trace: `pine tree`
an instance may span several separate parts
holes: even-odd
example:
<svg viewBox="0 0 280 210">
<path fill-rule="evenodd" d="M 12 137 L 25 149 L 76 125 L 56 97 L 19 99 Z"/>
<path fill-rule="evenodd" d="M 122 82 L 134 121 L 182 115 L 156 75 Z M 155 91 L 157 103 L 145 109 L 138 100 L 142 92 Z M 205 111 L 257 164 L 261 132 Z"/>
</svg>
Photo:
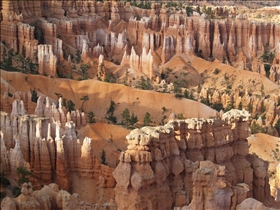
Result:
<svg viewBox="0 0 280 210">
<path fill-rule="evenodd" d="M 125 125 L 127 128 L 130 123 L 130 113 L 128 109 L 126 108 L 125 108 L 121 115 L 122 117 L 122 121 Z"/>
<path fill-rule="evenodd" d="M 87 114 L 87 116 L 90 124 L 91 123 L 95 123 L 96 122 L 94 118 L 95 116 L 95 115 L 92 111 Z"/>
<path fill-rule="evenodd" d="M 83 100 L 81 107 L 82 113 L 84 111 L 83 107 L 85 102 L 89 100 L 89 97 L 86 95 L 85 95 L 81 98 L 79 99 L 82 100 Z"/>
<path fill-rule="evenodd" d="M 153 121 L 151 121 L 151 116 L 149 112 L 145 112 L 147 113 L 145 114 L 143 122 L 144 122 L 144 126 L 151 125 L 149 124 Z"/>
</svg>

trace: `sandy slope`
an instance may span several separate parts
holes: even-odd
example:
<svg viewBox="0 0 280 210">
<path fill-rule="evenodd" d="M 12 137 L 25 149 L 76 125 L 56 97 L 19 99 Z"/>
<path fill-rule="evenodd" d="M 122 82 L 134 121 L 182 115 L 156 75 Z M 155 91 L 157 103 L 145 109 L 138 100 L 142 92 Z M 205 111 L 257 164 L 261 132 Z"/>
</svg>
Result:
<svg viewBox="0 0 280 210">
<path fill-rule="evenodd" d="M 125 137 L 131 131 L 119 126 L 110 124 L 102 123 L 93 123 L 95 124 L 90 124 L 79 130 L 78 131 L 78 135 L 80 139 L 84 139 L 86 136 L 92 139 L 93 141 L 94 148 L 95 154 L 100 160 L 102 150 L 103 148 L 106 152 L 106 158 L 108 163 L 110 167 L 115 167 L 117 162 L 118 162 L 118 158 L 114 155 L 114 151 L 116 152 L 125 151 L 127 146 L 127 141 Z"/>
<path fill-rule="evenodd" d="M 61 93 L 66 100 L 71 100 L 76 104 L 75 108 L 80 108 L 82 103 L 80 98 L 85 95 L 89 95 L 89 101 L 86 102 L 84 107 L 86 111 L 93 111 L 98 118 L 104 118 L 111 99 L 116 102 L 115 113 L 119 123 L 121 119 L 121 112 L 126 108 L 135 113 L 140 121 L 142 120 L 146 112 L 150 113 L 153 121 L 160 124 L 163 115 L 168 115 L 172 112 L 177 113 L 183 113 L 187 118 L 192 117 L 202 117 L 207 118 L 211 116 L 215 116 L 216 111 L 198 102 L 186 99 L 178 100 L 171 94 L 158 93 L 154 91 L 147 91 L 135 89 L 118 84 L 111 84 L 94 80 L 77 81 L 66 79 L 54 78 L 50 78 L 43 76 L 33 75 L 29 75 L 18 73 L 1 71 L 1 92 L 7 91 L 9 89 L 11 93 L 18 91 L 27 92 L 31 89 L 35 88 L 40 93 L 49 96 L 50 98 L 57 99 L 55 93 Z M 163 106 L 168 110 L 163 114 L 162 109 Z"/>
<path fill-rule="evenodd" d="M 166 71 L 167 67 L 168 68 L 172 69 L 172 72 L 166 81 L 168 82 L 176 80 L 187 80 L 188 82 L 188 87 L 195 86 L 197 86 L 201 80 L 198 71 L 192 67 L 190 61 L 184 60 L 180 55 L 176 55 L 169 61 L 161 67 L 163 71 Z"/>
<path fill-rule="evenodd" d="M 271 151 L 273 150 L 275 151 L 276 149 L 280 150 L 280 139 L 279 137 L 274 137 L 266 134 L 260 133 L 258 134 L 254 134 L 247 138 L 248 139 L 249 149 L 249 153 L 253 154 L 254 153 L 258 155 L 261 158 L 269 163 L 269 173 L 276 170 L 276 168 L 279 163 L 275 157 L 273 152 Z M 278 152 L 278 156 L 280 159 L 280 151 Z"/>
<path fill-rule="evenodd" d="M 266 77 L 258 73 L 253 72 L 244 70 L 237 70 L 233 67 L 222 63 L 218 61 L 210 62 L 195 56 L 191 56 L 191 65 L 197 70 L 199 74 L 203 73 L 205 76 L 205 86 L 215 88 L 220 90 L 225 88 L 227 84 L 232 83 L 232 89 L 237 89 L 244 90 L 247 88 L 251 93 L 261 94 L 261 86 L 264 85 L 264 92 L 267 94 L 280 94 L 280 87 L 276 84 L 271 81 Z M 221 71 L 216 75 L 212 73 L 217 67 Z M 225 74 L 230 80 L 225 82 L 224 78 Z"/>
</svg>

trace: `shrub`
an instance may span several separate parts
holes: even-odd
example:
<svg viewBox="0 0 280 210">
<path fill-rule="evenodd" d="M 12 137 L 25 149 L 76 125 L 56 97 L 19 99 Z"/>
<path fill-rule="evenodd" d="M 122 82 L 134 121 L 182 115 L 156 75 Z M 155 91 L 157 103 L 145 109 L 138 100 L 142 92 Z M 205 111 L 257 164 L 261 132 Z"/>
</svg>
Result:
<svg viewBox="0 0 280 210">
<path fill-rule="evenodd" d="M 38 98 L 37 93 L 37 92 L 34 88 L 33 90 L 31 89 L 30 91 L 32 96 L 31 97 L 31 101 L 37 103 Z"/>
<path fill-rule="evenodd" d="M 265 129 L 254 121 L 251 125 L 250 127 L 251 131 L 252 134 L 261 133 L 265 133 Z"/>
<path fill-rule="evenodd" d="M 214 103 L 211 107 L 216 110 L 219 111 L 223 110 L 223 107 L 222 103 Z"/>
<path fill-rule="evenodd" d="M 89 123 L 95 123 L 96 122 L 95 119 L 94 120 L 95 114 L 91 111 L 90 111 L 87 116 L 89 121 Z"/>
<path fill-rule="evenodd" d="M 217 68 L 215 68 L 214 72 L 212 73 L 216 75 L 220 73 L 220 70 Z"/>
<path fill-rule="evenodd" d="M 69 112 L 76 110 L 75 109 L 75 104 L 72 100 L 68 100 L 70 101 L 67 101 L 67 106 L 66 107 Z"/>
<path fill-rule="evenodd" d="M 18 197 L 21 193 L 21 188 L 20 188 L 16 186 L 17 187 L 13 187 L 12 189 L 12 193 L 14 197 Z"/>
<path fill-rule="evenodd" d="M 33 177 L 33 174 L 25 168 L 21 167 L 18 167 L 17 169 L 17 173 L 19 176 L 19 178 L 18 183 L 21 184 L 22 184 L 26 182 L 27 184 L 29 181 L 29 179 L 32 175 Z"/>
<path fill-rule="evenodd" d="M 180 114 L 177 114 L 177 119 L 184 119 L 184 115 L 182 113 L 178 113 Z"/>
</svg>

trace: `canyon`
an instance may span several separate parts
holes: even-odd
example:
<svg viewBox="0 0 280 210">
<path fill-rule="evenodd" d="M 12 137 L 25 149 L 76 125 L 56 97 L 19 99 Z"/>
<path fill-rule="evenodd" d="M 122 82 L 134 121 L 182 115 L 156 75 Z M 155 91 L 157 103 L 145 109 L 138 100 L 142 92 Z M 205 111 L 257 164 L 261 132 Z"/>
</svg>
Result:
<svg viewBox="0 0 280 210">
<path fill-rule="evenodd" d="M 9 182 L 8 188 L 1 182 L 1 209 L 152 209 L 196 210 L 211 209 L 280 209 L 280 138 L 280 28 L 274 8 L 267 7 L 262 11 L 246 7 L 240 3 L 215 6 L 207 2 L 179 3 L 146 2 L 137 6 L 135 2 L 86 0 L 80 1 L 23 1 L 1 1 L 1 41 L 0 45 L 1 91 L 0 103 L 1 111 L 1 177 Z M 126 108 L 131 118 L 124 121 Z M 132 115 L 138 120 L 132 123 Z M 266 17 L 259 21 L 259 15 Z"/>
</svg>

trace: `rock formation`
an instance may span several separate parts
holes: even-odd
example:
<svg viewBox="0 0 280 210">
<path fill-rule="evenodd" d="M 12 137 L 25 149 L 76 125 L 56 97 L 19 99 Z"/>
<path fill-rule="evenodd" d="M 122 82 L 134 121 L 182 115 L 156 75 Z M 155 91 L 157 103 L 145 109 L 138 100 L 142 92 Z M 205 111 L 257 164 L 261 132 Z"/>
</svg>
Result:
<svg viewBox="0 0 280 210">
<path fill-rule="evenodd" d="M 51 45 L 39 45 L 38 48 L 38 60 L 39 68 L 38 70 L 40 75 L 48 75 L 54 77 L 58 76 L 57 75 L 56 68 L 57 61 L 57 57 L 53 54 L 52 47 Z"/>
<path fill-rule="evenodd" d="M 274 94 L 270 94 L 272 95 L 267 100 L 265 96 L 249 95 L 248 90 L 246 90 L 243 92 L 237 89 L 231 92 L 232 93 L 227 93 L 221 90 L 215 90 L 211 96 L 209 89 L 203 86 L 199 94 L 199 99 L 202 100 L 211 102 L 213 104 L 222 104 L 223 109 L 228 109 L 229 107 L 242 108 L 246 109 L 251 111 L 252 116 L 256 116 L 257 114 L 261 114 L 265 113 L 266 118 L 263 124 L 267 126 L 274 126 L 279 117 L 279 112 L 277 106 L 278 101 L 280 97 Z"/>
<path fill-rule="evenodd" d="M 256 60 L 266 52 L 275 52 L 275 61 L 271 67 L 270 79 L 276 83 L 279 79 L 279 33 L 280 27 L 274 24 L 249 21 L 245 15 L 236 15 L 235 19 L 228 13 L 236 14 L 236 9 L 219 7 L 213 8 L 217 15 L 229 15 L 225 20 L 212 20 L 205 15 L 194 15 L 190 17 L 181 12 L 168 12 L 164 5 L 160 10 L 160 4 L 153 3 L 151 11 L 133 10 L 129 2 L 125 5 L 120 1 L 107 2 L 81 1 L 65 2 L 32 2 L 24 1 L 18 2 L 11 1 L 3 3 L 3 20 L 1 24 L 1 38 L 9 48 L 13 48 L 17 52 L 21 52 L 24 45 L 26 52 L 26 57 L 30 57 L 34 62 L 38 50 L 39 72 L 55 77 L 55 59 L 53 55 L 57 56 L 57 61 L 64 62 L 62 47 L 70 48 L 74 55 L 76 50 L 81 50 L 83 59 L 92 56 L 98 57 L 105 48 L 107 55 L 105 59 L 113 60 L 127 64 L 132 68 L 145 74 L 150 78 L 153 76 L 153 68 L 166 63 L 174 54 L 189 53 L 195 53 L 200 56 L 211 57 L 227 61 L 238 68 L 247 69 L 264 74 L 263 63 Z M 155 64 L 153 57 L 155 51 L 161 56 L 161 61 Z M 30 26 L 27 21 L 32 17 L 37 18 L 35 27 Z M 42 48 L 38 43 L 47 45 Z M 137 19 L 136 17 L 143 14 L 148 13 Z M 47 61 L 50 66 L 44 66 Z M 36 40 L 33 36 L 36 31 Z M 42 16 L 47 17 L 43 21 Z M 41 55 L 46 55 L 44 59 Z M 130 58 L 126 57 L 130 54 Z M 132 63 L 128 61 L 132 59 Z M 147 61 L 140 61 L 146 59 Z"/>
<path fill-rule="evenodd" d="M 121 65 L 127 65 L 131 68 L 135 69 L 135 70 L 143 73 L 147 77 L 151 79 L 154 75 L 153 70 L 153 57 L 151 53 L 151 49 L 147 54 L 146 47 L 144 46 L 142 50 L 142 53 L 139 57 L 136 53 L 133 47 L 132 47 L 130 56 L 129 54 L 128 56 L 125 51 Z"/>
<path fill-rule="evenodd" d="M 103 166 L 99 161 L 97 157 L 94 153 L 93 147 L 91 143 L 91 139 L 86 138 L 81 142 L 77 137 L 75 132 L 76 124 L 79 126 L 85 126 L 85 115 L 77 110 L 69 117 L 70 113 L 68 113 L 67 118 L 60 101 L 57 110 L 56 105 L 50 106 L 49 99 L 46 99 L 46 105 L 43 104 L 44 99 L 40 96 L 37 102 L 37 106 L 35 110 L 35 115 L 27 115 L 25 111 L 23 101 L 18 99 L 22 96 L 19 94 L 15 94 L 16 99 L 14 101 L 11 115 L 1 111 L 1 163 L 4 175 L 10 174 L 16 178 L 16 171 L 18 167 L 23 167 L 32 170 L 35 179 L 44 184 L 48 184 L 56 180 L 60 188 L 68 191 L 72 183 L 68 172 L 78 172 L 81 177 L 85 177 L 90 179 L 103 180 L 102 187 L 114 187 L 115 181 L 111 174 L 113 170 L 108 166 Z"/>
<path fill-rule="evenodd" d="M 72 195 L 66 191 L 60 190 L 57 184 L 53 184 L 46 185 L 40 190 L 33 191 L 31 182 L 22 184 L 21 194 L 17 198 L 13 198 L 7 197 L 1 202 L 1 209 L 7 209 L 11 210 L 22 209 L 47 210 L 52 209 L 66 209 L 70 210 L 81 209 L 94 209 L 105 208 L 111 210 L 116 210 L 117 208 L 115 203 L 112 199 L 110 202 L 106 203 L 102 206 L 100 206 L 97 204 L 91 204 L 87 202 L 80 199 L 78 194 L 74 194 Z"/>
<path fill-rule="evenodd" d="M 117 183 L 115 190 L 116 192 L 116 202 L 119 209 L 169 209 L 174 206 L 184 209 L 233 209 L 245 199 L 252 196 L 262 200 L 270 197 L 269 195 L 268 180 L 264 167 L 268 167 L 261 160 L 254 156 L 248 156 L 248 145 L 246 139 L 250 133 L 249 128 L 250 115 L 247 111 L 232 110 L 222 115 L 221 120 L 188 119 L 186 120 L 170 121 L 167 125 L 155 127 L 145 127 L 133 130 L 127 137 L 128 145 L 127 151 L 121 153 L 120 162 L 113 173 Z M 253 176 L 258 177 L 264 181 L 253 180 Z M 264 191 L 259 191 L 261 190 L 257 187 L 261 185 Z M 263 168 L 259 171 L 260 164 Z"/>
</svg>

